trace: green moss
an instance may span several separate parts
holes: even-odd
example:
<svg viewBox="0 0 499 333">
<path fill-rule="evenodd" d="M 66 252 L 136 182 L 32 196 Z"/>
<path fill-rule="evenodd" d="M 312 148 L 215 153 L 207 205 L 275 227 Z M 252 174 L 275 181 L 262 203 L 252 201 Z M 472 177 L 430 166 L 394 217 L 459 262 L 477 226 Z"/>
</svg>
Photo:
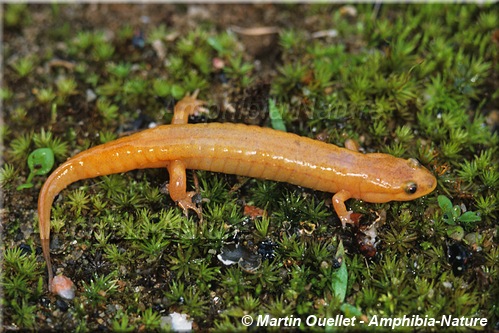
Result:
<svg viewBox="0 0 499 333">
<path fill-rule="evenodd" d="M 87 303 L 91 307 L 95 307 L 99 305 L 105 304 L 108 298 L 113 296 L 117 290 L 117 282 L 114 275 L 110 274 L 106 276 L 100 276 L 96 274 L 93 279 L 89 283 L 83 282 L 83 293 L 82 297 L 84 297 Z"/>
<path fill-rule="evenodd" d="M 72 78 L 67 77 L 69 78 L 63 78 L 56 82 L 56 84 L 58 92 L 60 99 L 64 101 L 68 96 L 77 94 L 77 82 Z"/>
<path fill-rule="evenodd" d="M 13 139 L 10 145 L 10 150 L 8 153 L 11 157 L 13 161 L 17 161 L 17 162 L 21 161 L 25 162 L 28 156 L 31 145 L 31 141 L 33 136 L 33 132 L 29 132 L 20 135 Z"/>
<path fill-rule="evenodd" d="M 50 104 L 56 97 L 56 93 L 54 93 L 53 89 L 49 87 L 50 88 L 45 88 L 41 89 L 35 93 L 36 96 L 38 101 L 43 104 Z"/>
<path fill-rule="evenodd" d="M 117 314 L 115 319 L 112 322 L 112 329 L 114 332 L 118 332 L 122 333 L 131 332 L 135 331 L 137 329 L 135 326 L 130 324 L 130 320 L 127 314 L 121 310 L 120 310 Z"/>
<path fill-rule="evenodd" d="M 30 23 L 31 17 L 31 13 L 28 9 L 27 3 L 21 3 L 19 4 L 9 4 L 5 6 L 4 18 L 5 25 L 10 28 L 15 27 L 21 27 Z"/>
<path fill-rule="evenodd" d="M 26 77 L 33 71 L 36 64 L 32 56 L 28 56 L 28 57 L 21 58 L 16 61 L 16 62 L 12 64 L 13 69 L 14 69 L 19 77 L 22 78 Z"/>
<path fill-rule="evenodd" d="M 18 173 L 14 166 L 11 164 L 4 164 L 0 170 L 0 184 L 3 189 L 8 189 L 12 188 L 13 182 L 17 179 Z"/>
<path fill-rule="evenodd" d="M 107 26 L 87 15 L 84 20 L 78 14 L 93 7 L 50 6 L 8 5 L 5 10 L 6 63 L 5 86 L 0 91 L 5 107 L 5 124 L 1 132 L 6 147 L 0 181 L 6 196 L 5 246 L 2 276 L 4 322 L 22 329 L 93 331 L 103 328 L 117 331 L 160 330 L 161 317 L 173 311 L 187 313 L 199 328 L 231 331 L 244 329 L 240 320 L 244 314 L 305 317 L 310 314 L 331 317 L 345 313 L 348 305 L 359 316 L 445 315 L 486 317 L 493 328 L 499 319 L 498 304 L 499 255 L 496 222 L 499 206 L 498 136 L 488 125 L 496 126 L 491 115 L 499 97 L 496 80 L 498 48 L 493 39 L 498 20 L 493 5 L 426 4 L 422 5 L 354 5 L 355 12 L 334 4 L 249 6 L 238 8 L 262 18 L 261 26 L 280 26 L 280 35 L 248 36 L 230 31 L 223 20 L 199 19 L 192 30 L 186 6 L 169 7 L 175 19 L 167 23 L 153 15 L 154 24 L 141 22 L 145 43 L 141 48 L 133 46 L 132 39 L 138 34 L 133 20 L 115 21 Z M 343 230 L 331 206 L 331 195 L 280 183 L 197 171 L 204 221 L 191 212 L 187 218 L 164 191 L 167 170 L 142 170 L 81 181 L 63 191 L 52 206 L 53 265 L 77 283 L 77 297 L 69 305 L 67 316 L 61 315 L 52 296 L 48 296 L 41 256 L 17 251 L 22 242 L 37 247 L 36 200 L 43 176 L 36 177 L 35 187 L 20 194 L 13 190 L 25 172 L 26 159 L 33 148 L 51 147 L 59 163 L 78 152 L 140 128 L 142 117 L 165 125 L 171 117 L 173 102 L 196 89 L 213 109 L 229 103 L 241 112 L 238 98 L 262 81 L 271 83 L 271 96 L 287 131 L 341 145 L 348 139 L 356 139 L 365 152 L 385 152 L 404 158 L 415 157 L 439 178 L 436 192 L 416 201 L 375 204 L 350 200 L 346 208 L 365 214 L 361 221 L 371 222 L 376 213 L 387 212 L 376 232 L 378 256 L 366 259 L 360 252 L 357 236 L 363 237 L 353 226 Z M 256 272 L 248 273 L 236 265 L 226 266 L 216 258 L 222 245 L 233 241 L 255 253 L 267 251 L 261 241 L 276 244 Z M 448 259 L 449 229 L 460 226 L 465 247 L 473 253 L 463 276 L 454 276 Z M 340 240 L 346 248 L 343 260 L 348 273 L 343 305 L 334 295 L 335 255 Z M 263 218 L 244 215 L 244 205 L 265 210 Z M 54 56 L 72 63 L 65 66 L 45 66 Z M 41 14 L 52 24 L 42 28 L 31 20 Z M 160 59 L 152 42 L 161 41 L 166 57 Z M 265 52 L 258 52 L 258 43 L 267 39 L 272 40 Z M 276 11 L 271 21 L 261 14 L 262 9 Z M 450 209 L 436 199 L 439 194 L 450 200 Z M 213 68 L 214 57 L 224 62 L 224 68 Z M 188 172 L 188 190 L 194 189 L 194 180 Z M 51 303 L 48 307 L 39 302 L 42 294 Z M 26 31 L 35 35 L 25 40 Z M 30 47 L 19 48 L 19 41 Z"/>
</svg>

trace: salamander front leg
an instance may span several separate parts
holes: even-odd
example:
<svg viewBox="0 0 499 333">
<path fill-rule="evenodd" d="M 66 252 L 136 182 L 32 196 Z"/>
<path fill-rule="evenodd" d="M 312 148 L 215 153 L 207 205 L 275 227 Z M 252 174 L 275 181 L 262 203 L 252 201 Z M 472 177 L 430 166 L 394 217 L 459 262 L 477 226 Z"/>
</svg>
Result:
<svg viewBox="0 0 499 333">
<path fill-rule="evenodd" d="M 199 107 L 206 104 L 207 102 L 197 99 L 198 90 L 196 90 L 191 96 L 187 95 L 175 105 L 173 118 L 171 124 L 188 124 L 188 117 L 197 113 L 198 112 L 206 112 Z"/>
<path fill-rule="evenodd" d="M 333 196 L 332 201 L 334 208 L 341 221 L 342 225 L 344 229 L 347 223 L 354 224 L 354 223 L 351 218 L 352 211 L 347 211 L 345 204 L 345 201 L 351 198 L 351 196 L 350 192 L 343 190 L 342 190 L 338 192 Z"/>
<path fill-rule="evenodd" d="M 188 192 L 186 190 L 186 175 L 185 166 L 183 162 L 179 160 L 176 160 L 171 162 L 168 166 L 168 170 L 170 177 L 170 181 L 168 189 L 170 196 L 178 205 L 178 206 L 184 210 L 185 215 L 187 215 L 189 209 L 194 210 L 202 221 L 202 214 L 201 210 L 192 200 L 193 196 L 196 195 L 196 191 Z"/>
</svg>

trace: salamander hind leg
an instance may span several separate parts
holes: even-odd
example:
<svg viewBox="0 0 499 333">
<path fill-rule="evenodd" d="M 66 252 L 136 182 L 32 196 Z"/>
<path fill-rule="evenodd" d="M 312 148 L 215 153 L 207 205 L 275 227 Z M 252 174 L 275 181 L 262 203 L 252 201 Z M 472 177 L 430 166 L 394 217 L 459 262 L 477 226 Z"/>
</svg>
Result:
<svg viewBox="0 0 499 333">
<path fill-rule="evenodd" d="M 170 182 L 168 188 L 169 193 L 171 198 L 177 203 L 179 207 L 183 209 L 185 215 L 188 215 L 188 210 L 190 209 L 196 212 L 201 221 L 202 219 L 202 213 L 201 208 L 196 205 L 193 201 L 193 198 L 196 194 L 196 192 L 186 192 L 186 175 L 185 166 L 183 162 L 179 160 L 176 160 L 171 162 L 168 166 L 168 170 L 170 178 Z"/>
<path fill-rule="evenodd" d="M 175 105 L 174 110 L 174 115 L 172 120 L 172 124 L 188 124 L 188 118 L 190 115 L 194 115 L 199 112 L 207 112 L 200 107 L 206 104 L 206 101 L 198 100 L 197 97 L 199 91 L 197 89 L 191 96 L 187 95 Z"/>
<path fill-rule="evenodd" d="M 347 211 L 345 203 L 345 201 L 351 198 L 351 196 L 350 192 L 343 190 L 341 190 L 334 195 L 332 199 L 333 205 L 335 210 L 341 221 L 342 225 L 344 229 L 347 223 L 354 224 L 353 220 L 351 218 L 352 211 Z"/>
</svg>

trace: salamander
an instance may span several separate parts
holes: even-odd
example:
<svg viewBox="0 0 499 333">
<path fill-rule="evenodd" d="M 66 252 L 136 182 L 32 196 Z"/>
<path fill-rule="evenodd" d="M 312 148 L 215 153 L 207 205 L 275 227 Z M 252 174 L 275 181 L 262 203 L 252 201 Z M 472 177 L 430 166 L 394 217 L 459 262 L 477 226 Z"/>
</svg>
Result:
<svg viewBox="0 0 499 333">
<path fill-rule="evenodd" d="M 343 225 L 351 223 L 350 214 L 345 205 L 346 200 L 353 198 L 372 203 L 413 200 L 434 191 L 437 183 L 436 178 L 414 158 L 404 159 L 381 153 L 362 153 L 294 134 L 250 125 L 226 123 L 187 124 L 189 115 L 194 113 L 203 103 L 194 95 L 185 97 L 175 105 L 172 124 L 155 127 L 88 149 L 72 157 L 61 165 L 48 177 L 39 194 L 38 211 L 41 243 L 49 274 L 49 281 L 52 281 L 53 274 L 51 266 L 49 245 L 51 208 L 56 195 L 70 184 L 79 180 L 147 168 L 166 168 L 170 174 L 169 195 L 184 210 L 192 209 L 199 213 L 192 199 L 194 192 L 186 191 L 186 169 L 205 170 L 289 183 L 325 192 L 336 193 L 332 198 L 333 206 Z"/>
</svg>

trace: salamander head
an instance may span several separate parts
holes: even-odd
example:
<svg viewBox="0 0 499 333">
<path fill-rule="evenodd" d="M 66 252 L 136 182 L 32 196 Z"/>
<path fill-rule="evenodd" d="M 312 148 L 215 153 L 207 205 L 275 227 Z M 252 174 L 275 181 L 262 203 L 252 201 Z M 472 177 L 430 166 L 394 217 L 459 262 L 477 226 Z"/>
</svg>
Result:
<svg viewBox="0 0 499 333">
<path fill-rule="evenodd" d="M 367 178 L 368 181 L 361 185 L 360 190 L 362 199 L 368 202 L 375 203 L 381 203 L 391 201 L 408 201 L 416 199 L 432 192 L 437 185 L 437 181 L 431 172 L 424 167 L 414 158 L 410 158 L 406 160 L 383 154 L 369 154 L 377 161 L 372 161 L 372 167 L 370 171 L 370 177 Z"/>
</svg>

